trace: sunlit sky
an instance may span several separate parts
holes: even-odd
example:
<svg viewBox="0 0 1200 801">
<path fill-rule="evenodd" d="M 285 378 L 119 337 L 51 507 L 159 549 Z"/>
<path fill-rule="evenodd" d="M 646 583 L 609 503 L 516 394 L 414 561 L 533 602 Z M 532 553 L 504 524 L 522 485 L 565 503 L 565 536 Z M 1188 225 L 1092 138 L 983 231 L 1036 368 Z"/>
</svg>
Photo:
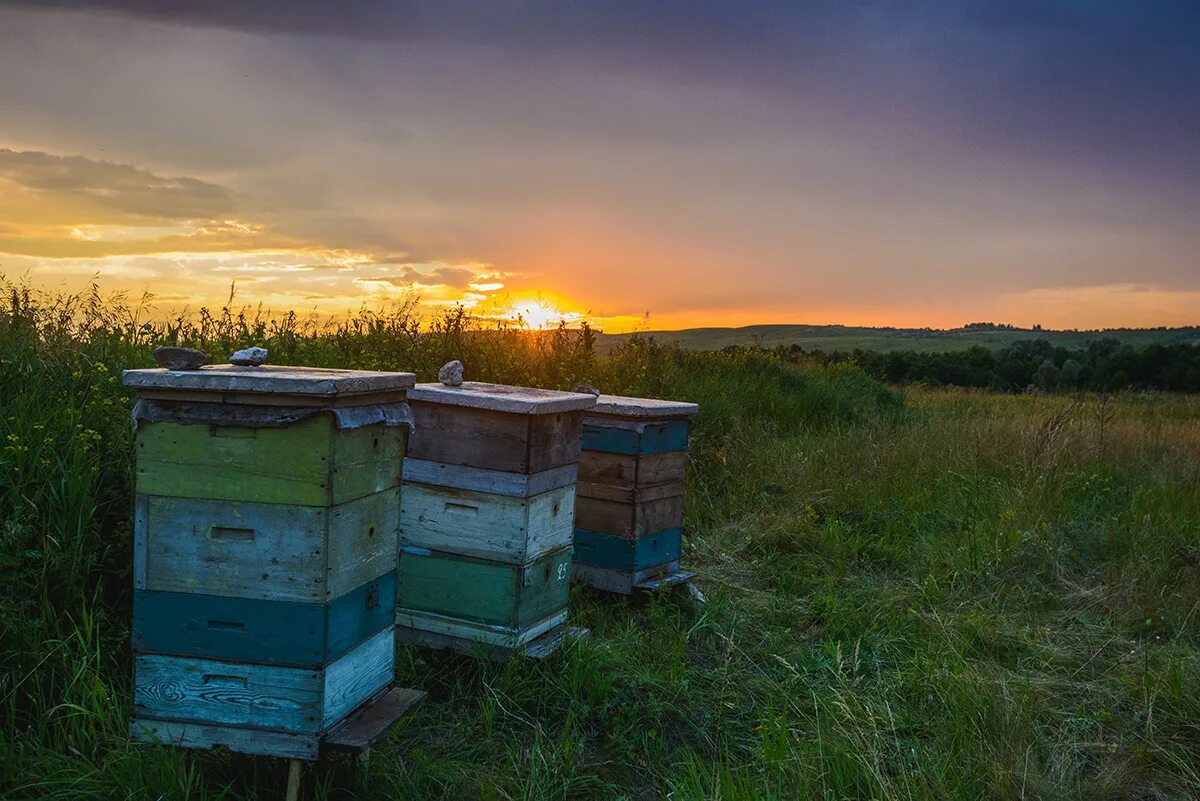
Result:
<svg viewBox="0 0 1200 801">
<path fill-rule="evenodd" d="M 609 331 L 777 323 L 829 323 L 948 327 L 984 320 L 1054 328 L 1200 324 L 1200 3 L 1007 0 L 948 2 L 447 2 L 0 2 L 0 274 L 49 290 L 76 290 L 98 277 L 102 289 L 153 294 L 157 314 L 223 303 L 235 284 L 237 303 L 332 314 L 416 296 L 429 309 L 460 302 L 481 316 L 521 316 L 532 325 L 589 319 Z"/>
</svg>

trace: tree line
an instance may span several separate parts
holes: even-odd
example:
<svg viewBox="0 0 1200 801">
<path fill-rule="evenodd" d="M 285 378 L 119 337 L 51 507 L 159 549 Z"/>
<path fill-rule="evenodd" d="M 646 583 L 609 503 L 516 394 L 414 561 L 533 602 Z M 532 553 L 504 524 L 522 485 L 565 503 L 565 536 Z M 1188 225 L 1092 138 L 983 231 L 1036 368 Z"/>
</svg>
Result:
<svg viewBox="0 0 1200 801">
<path fill-rule="evenodd" d="M 1140 389 L 1200 393 L 1200 344 L 1157 344 L 1136 347 L 1108 338 L 1093 341 L 1083 348 L 1065 348 L 1041 339 L 1015 343 L 996 350 L 975 346 L 960 351 L 940 352 L 893 351 L 885 352 L 856 349 L 850 352 L 805 351 L 798 346 L 779 348 L 786 357 L 795 360 L 811 359 L 829 363 L 852 362 L 874 377 L 892 384 L 916 383 L 986 388 L 1004 391 L 1023 391 L 1030 388 L 1052 391 Z"/>
</svg>

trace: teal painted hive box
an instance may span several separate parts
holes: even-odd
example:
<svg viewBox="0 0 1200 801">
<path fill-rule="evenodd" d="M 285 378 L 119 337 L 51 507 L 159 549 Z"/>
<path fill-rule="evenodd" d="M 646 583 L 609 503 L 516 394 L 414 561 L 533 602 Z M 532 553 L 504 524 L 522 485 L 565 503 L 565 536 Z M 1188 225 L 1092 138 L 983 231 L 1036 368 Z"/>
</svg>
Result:
<svg viewBox="0 0 1200 801">
<path fill-rule="evenodd" d="M 466 381 L 458 387 L 418 384 L 409 394 L 416 426 L 405 465 L 401 513 L 401 549 L 398 574 L 397 634 L 403 639 L 425 645 L 502 656 L 518 649 L 536 657 L 547 654 L 568 630 L 566 626 L 574 520 L 575 487 L 583 411 L 595 404 L 595 396 Z"/>
<path fill-rule="evenodd" d="M 424 694 L 393 687 L 396 571 L 402 465 L 412 421 L 405 394 L 415 381 L 412 374 L 265 366 L 216 365 L 189 371 L 126 370 L 123 382 L 135 390 L 136 501 L 134 543 L 134 739 L 200 748 L 222 745 L 239 752 L 312 760 L 323 747 L 364 748 Z"/>
<path fill-rule="evenodd" d="M 641 398 L 600 395 L 594 408 L 585 413 L 577 487 L 574 574 L 580 580 L 596 588 L 624 594 L 682 584 L 695 575 L 680 568 L 689 418 L 699 410 L 697 404 Z"/>
</svg>

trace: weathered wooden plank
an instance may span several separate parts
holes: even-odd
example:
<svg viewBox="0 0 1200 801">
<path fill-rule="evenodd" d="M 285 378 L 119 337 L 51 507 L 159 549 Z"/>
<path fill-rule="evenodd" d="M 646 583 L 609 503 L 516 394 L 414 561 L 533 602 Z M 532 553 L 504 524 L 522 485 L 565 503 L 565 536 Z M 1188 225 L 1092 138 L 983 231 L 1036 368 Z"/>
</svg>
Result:
<svg viewBox="0 0 1200 801">
<path fill-rule="evenodd" d="M 323 740 L 322 745 L 330 749 L 357 752 L 370 747 L 384 737 L 395 724 L 416 705 L 425 699 L 427 693 L 419 690 L 395 687 L 379 698 L 360 707 L 333 728 Z"/>
<path fill-rule="evenodd" d="M 693 572 L 679 570 L 678 562 L 673 562 L 666 565 L 640 571 L 632 571 L 601 567 L 579 563 L 573 564 L 573 580 L 603 591 L 627 595 L 645 591 L 654 591 L 685 584 L 697 575 Z"/>
<path fill-rule="evenodd" d="M 529 420 L 527 416 L 493 411 L 449 406 L 413 400 L 409 397 L 415 423 L 408 454 L 409 458 L 439 463 L 515 473 L 529 473 L 528 448 Z"/>
<path fill-rule="evenodd" d="M 290 601 L 320 601 L 326 599 L 326 510 L 313 507 L 156 497 L 147 498 L 147 548 L 146 589 Z"/>
<path fill-rule="evenodd" d="M 575 528 L 633 538 L 669 529 L 681 527 L 683 520 L 683 495 L 645 501 L 629 502 L 605 500 L 578 494 L 576 501 Z"/>
<path fill-rule="evenodd" d="M 329 416 L 320 415 L 286 427 L 257 429 L 165 423 L 142 423 L 137 434 L 137 489 L 142 494 L 217 500 L 317 506 L 335 505 L 398 485 L 406 428 L 386 428 L 382 423 L 350 430 L 336 430 Z"/>
<path fill-rule="evenodd" d="M 411 458 L 405 458 L 403 469 L 404 484 L 425 484 L 516 497 L 528 497 L 575 484 L 577 475 L 577 465 L 570 464 L 535 473 L 517 473 L 446 464 Z"/>
<path fill-rule="evenodd" d="M 402 461 L 405 454 L 408 430 L 405 426 L 389 427 L 379 424 L 348 430 L 335 430 L 332 435 L 332 467 L 330 497 L 332 505 L 341 504 L 370 494 L 383 492 L 400 486 L 402 474 Z"/>
<path fill-rule="evenodd" d="M 253 429 L 165 423 L 145 423 L 139 427 L 137 435 L 137 488 L 139 493 L 163 496 L 318 506 L 329 506 L 330 490 L 332 422 L 323 415 L 283 428 Z"/>
<path fill-rule="evenodd" d="M 578 483 L 595 484 L 624 488 L 647 487 L 665 484 L 681 484 L 685 481 L 687 457 L 686 451 L 672 451 L 642 456 L 590 450 L 581 452 L 578 468 Z"/>
<path fill-rule="evenodd" d="M 396 634 L 398 640 L 434 648 L 455 647 L 451 640 L 464 647 L 455 649 L 468 653 L 472 651 L 471 643 L 508 649 L 519 648 L 563 624 L 567 618 L 567 610 L 561 610 L 545 619 L 525 628 L 484 624 L 424 611 L 402 609 L 398 614 Z"/>
<path fill-rule="evenodd" d="M 194 390 L 139 389 L 137 395 L 140 399 L 264 406 L 339 408 L 368 405 L 397 403 L 406 401 L 406 392 L 402 390 L 364 393 L 348 396 L 327 397 L 281 393 L 262 393 L 218 392 Z"/>
<path fill-rule="evenodd" d="M 138 717 L 133 720 L 130 727 L 131 740 L 147 743 L 206 750 L 216 746 L 223 746 L 239 753 L 312 761 L 318 758 L 320 740 L 317 734 L 273 731 L 259 728 L 225 726 L 186 721 L 172 721 Z"/>
<path fill-rule="evenodd" d="M 141 496 L 140 504 L 145 507 L 144 589 L 306 602 L 327 600 L 394 569 L 399 525 L 399 489 L 393 489 L 328 509 L 311 507 Z"/>
<path fill-rule="evenodd" d="M 567 465 L 576 464 L 579 460 L 581 448 L 582 424 L 582 412 L 575 411 L 541 415 L 530 418 L 529 426 L 528 457 L 528 472 L 536 473 Z"/>
<path fill-rule="evenodd" d="M 574 516 L 574 487 L 567 486 L 530 498 L 514 497 L 409 483 L 403 494 L 401 506 L 401 540 L 406 545 L 441 552 L 458 554 L 514 564 L 523 564 L 552 549 L 570 546 Z"/>
<path fill-rule="evenodd" d="M 578 463 L 582 420 L 582 412 L 559 412 L 551 414 L 527 415 L 415 401 L 411 404 L 416 425 L 408 457 L 437 463 L 524 474 L 537 473 Z"/>
<path fill-rule="evenodd" d="M 391 572 L 325 604 L 301 603 L 135 589 L 133 641 L 134 651 L 317 668 L 339 657 L 392 623 L 395 615 L 395 574 Z"/>
<path fill-rule="evenodd" d="M 681 552 L 681 529 L 675 528 L 636 538 L 630 538 L 583 529 L 575 529 L 574 562 L 622 570 L 636 570 L 661 565 L 679 559 Z"/>
<path fill-rule="evenodd" d="M 411 400 L 436 403 L 446 406 L 480 409 L 522 415 L 540 415 L 589 409 L 596 404 L 595 395 L 468 381 L 459 386 L 446 386 L 439 383 L 419 383 L 408 393 Z"/>
<path fill-rule="evenodd" d="M 571 556 L 571 548 L 566 549 L 550 554 L 523 568 L 522 584 L 517 601 L 518 606 L 517 623 L 520 628 L 528 628 L 566 608 L 569 595 Z"/>
<path fill-rule="evenodd" d="M 658 423 L 640 423 L 631 428 L 618 427 L 584 422 L 582 433 L 582 447 L 584 451 L 600 451 L 613 453 L 645 455 L 673 451 L 683 451 L 687 449 L 688 424 L 685 419 Z"/>
<path fill-rule="evenodd" d="M 595 499 L 633 504 L 660 500 L 664 498 L 678 497 L 684 494 L 686 487 L 684 481 L 678 481 L 642 487 L 620 487 L 602 483 L 580 482 L 576 489 L 577 496 Z"/>
<path fill-rule="evenodd" d="M 436 552 L 405 545 L 401 549 L 397 577 L 397 625 L 403 625 L 403 614 L 410 611 L 431 612 L 470 622 L 512 627 L 516 625 L 516 604 L 520 581 L 521 567 L 507 565 Z"/>
<path fill-rule="evenodd" d="M 661 419 L 675 417 L 690 417 L 699 411 L 699 406 L 695 403 L 667 400 L 601 394 L 597 399 L 596 405 L 588 411 L 588 416 L 604 419 L 613 417 L 620 418 L 644 418 Z"/>
<path fill-rule="evenodd" d="M 389 626 L 326 667 L 324 673 L 322 717 L 322 728 L 330 728 L 361 704 L 391 684 L 394 674 L 395 637 L 393 628 Z"/>
<path fill-rule="evenodd" d="M 207 392 L 280 393 L 326 397 L 357 395 L 364 393 L 405 390 L 415 385 L 415 375 L 411 373 L 366 371 L 269 365 L 251 367 L 221 364 L 204 366 L 197 370 L 175 371 L 158 368 L 126 370 L 122 373 L 124 386 L 140 389 L 198 390 Z"/>
<path fill-rule="evenodd" d="M 160 655 L 135 656 L 134 711 L 136 717 L 266 728 L 297 732 L 319 732 L 322 726 L 322 672 L 317 670 Z"/>
<path fill-rule="evenodd" d="M 401 491 L 398 487 L 333 507 L 328 511 L 327 574 L 326 598 L 338 597 L 367 582 L 395 569 L 399 539 Z"/>
<path fill-rule="evenodd" d="M 528 565 L 512 565 L 407 547 L 402 549 L 398 574 L 397 624 L 404 627 L 406 616 L 415 613 L 431 613 L 470 624 L 481 624 L 515 630 L 526 628 L 566 607 L 569 592 L 570 548 L 546 554 Z"/>
<path fill-rule="evenodd" d="M 148 511 L 149 497 L 138 494 L 135 498 L 134 527 L 133 532 L 133 582 L 135 589 L 145 589 L 147 581 L 148 529 Z"/>
</svg>

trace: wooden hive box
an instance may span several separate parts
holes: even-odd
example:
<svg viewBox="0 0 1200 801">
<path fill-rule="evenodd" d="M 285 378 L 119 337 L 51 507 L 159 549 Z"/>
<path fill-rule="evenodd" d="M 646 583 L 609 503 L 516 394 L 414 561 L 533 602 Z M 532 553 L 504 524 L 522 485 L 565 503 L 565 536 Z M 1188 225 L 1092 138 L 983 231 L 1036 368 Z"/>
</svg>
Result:
<svg viewBox="0 0 1200 801">
<path fill-rule="evenodd" d="M 396 565 L 402 467 L 411 420 L 405 392 L 415 383 L 413 374 L 266 366 L 216 365 L 192 371 L 126 370 L 123 381 L 139 395 L 134 412 L 137 486 L 134 553 L 134 719 L 130 730 L 134 739 L 203 748 L 222 744 L 238 752 L 314 760 L 322 746 L 368 742 L 424 694 L 393 688 Z"/>
<path fill-rule="evenodd" d="M 628 595 L 638 589 L 652 589 L 686 582 L 695 574 L 680 570 L 684 491 L 689 418 L 699 410 L 697 404 L 641 398 L 602 395 L 584 417 L 576 503 L 574 574 L 581 580 L 597 588 Z"/>
<path fill-rule="evenodd" d="M 398 636 L 416 643 L 471 652 L 481 649 L 499 656 L 520 648 L 535 656 L 548 652 L 565 630 L 574 521 L 574 495 L 583 414 L 596 400 L 590 395 L 472 382 L 456 387 L 433 384 L 418 384 L 409 394 L 416 425 L 404 467 L 397 614 Z"/>
</svg>

